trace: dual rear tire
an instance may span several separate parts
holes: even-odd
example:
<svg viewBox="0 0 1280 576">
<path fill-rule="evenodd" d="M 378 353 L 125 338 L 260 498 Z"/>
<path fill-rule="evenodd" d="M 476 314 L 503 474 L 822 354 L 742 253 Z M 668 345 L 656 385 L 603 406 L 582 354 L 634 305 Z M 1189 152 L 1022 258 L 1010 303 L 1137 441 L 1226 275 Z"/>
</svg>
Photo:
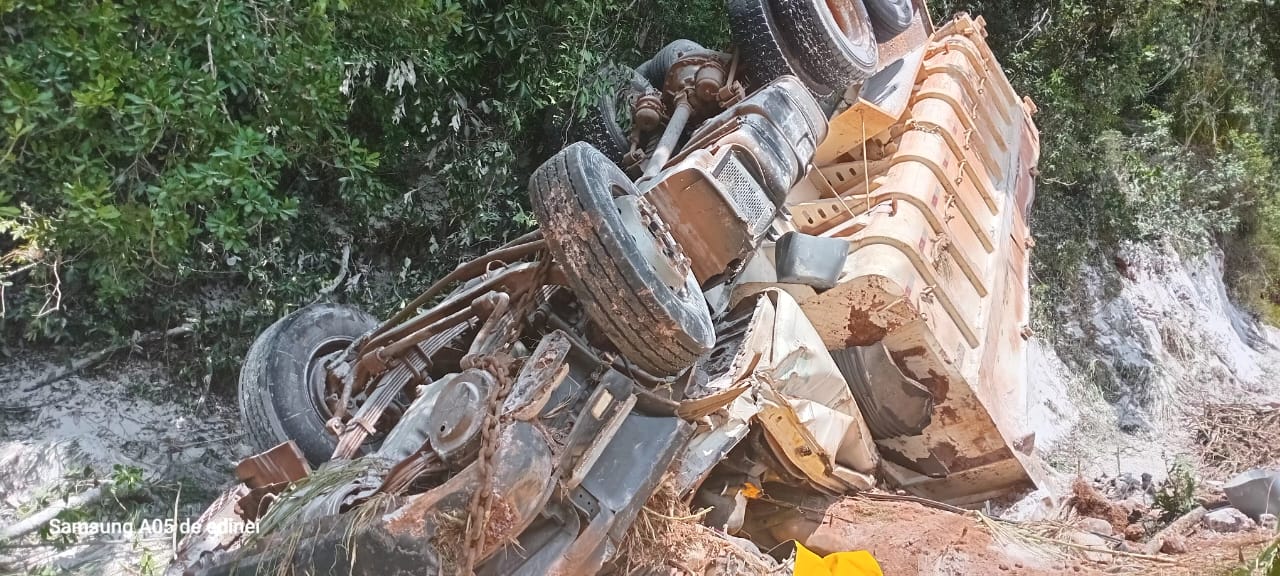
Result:
<svg viewBox="0 0 1280 576">
<path fill-rule="evenodd" d="M 755 89 L 785 74 L 799 77 L 816 97 L 820 98 L 844 91 L 849 86 L 860 83 L 876 71 L 879 56 L 877 41 L 887 40 L 907 29 L 915 18 L 911 0 L 727 0 L 732 33 L 742 59 L 748 81 Z"/>
</svg>

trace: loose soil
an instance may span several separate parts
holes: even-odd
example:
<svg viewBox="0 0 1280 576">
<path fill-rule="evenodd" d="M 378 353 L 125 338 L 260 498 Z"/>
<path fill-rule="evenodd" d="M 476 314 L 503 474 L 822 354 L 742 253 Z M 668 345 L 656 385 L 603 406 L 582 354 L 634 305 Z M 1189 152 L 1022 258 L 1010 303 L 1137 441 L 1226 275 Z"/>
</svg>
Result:
<svg viewBox="0 0 1280 576">
<path fill-rule="evenodd" d="M 1188 554 L 1164 557 L 1170 562 L 1158 562 L 1094 552 L 1098 562 L 1085 558 L 1081 550 L 1035 540 L 1015 533 L 994 535 L 989 527 L 974 515 L 963 515 L 908 502 L 888 502 L 846 498 L 836 502 L 826 509 L 821 523 L 813 522 L 806 527 L 812 532 L 802 539 L 806 546 L 821 554 L 851 550 L 868 550 L 877 560 L 887 576 L 933 576 L 1002 574 L 1036 576 L 1125 574 L 1168 574 L 1178 576 L 1224 575 L 1256 555 L 1275 535 L 1257 531 L 1235 534 L 1219 534 L 1199 529 L 1187 538 Z"/>
</svg>

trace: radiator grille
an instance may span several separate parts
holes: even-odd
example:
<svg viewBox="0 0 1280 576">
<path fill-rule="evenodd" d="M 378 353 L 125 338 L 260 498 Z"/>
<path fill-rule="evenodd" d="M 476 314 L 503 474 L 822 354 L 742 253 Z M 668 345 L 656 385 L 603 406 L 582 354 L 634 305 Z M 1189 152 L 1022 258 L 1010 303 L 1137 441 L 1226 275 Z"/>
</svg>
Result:
<svg viewBox="0 0 1280 576">
<path fill-rule="evenodd" d="M 726 189 L 731 199 L 750 227 L 752 236 L 758 236 L 768 228 L 773 218 L 775 207 L 756 180 L 735 155 L 730 155 L 722 165 L 716 177 Z"/>
</svg>

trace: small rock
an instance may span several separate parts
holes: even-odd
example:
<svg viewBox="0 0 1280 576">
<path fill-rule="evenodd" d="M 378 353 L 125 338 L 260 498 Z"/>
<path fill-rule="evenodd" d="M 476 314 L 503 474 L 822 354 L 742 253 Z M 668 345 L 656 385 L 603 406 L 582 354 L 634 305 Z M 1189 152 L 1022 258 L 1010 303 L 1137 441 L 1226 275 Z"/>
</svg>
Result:
<svg viewBox="0 0 1280 576">
<path fill-rule="evenodd" d="M 1146 529 L 1141 523 L 1135 523 L 1126 527 L 1124 534 L 1126 540 L 1137 542 L 1146 537 Z"/>
<path fill-rule="evenodd" d="M 1003 571 L 1007 571 L 1010 569 L 1008 565 L 1009 564 L 1001 563 L 998 566 L 999 570 Z"/>
<path fill-rule="evenodd" d="M 1079 520 L 1078 527 L 1082 530 L 1105 536 L 1113 534 L 1113 529 L 1111 523 L 1100 518 L 1086 517 Z"/>
<path fill-rule="evenodd" d="M 1203 519 L 1204 526 L 1210 530 L 1222 533 L 1233 533 L 1248 530 L 1254 527 L 1254 522 L 1242 512 L 1237 509 L 1228 507 L 1210 512 Z"/>
<path fill-rule="evenodd" d="M 1107 542 L 1103 537 L 1090 533 L 1076 530 L 1071 532 L 1069 539 L 1070 542 L 1081 546 L 1103 550 L 1107 550 Z M 1091 562 L 1106 563 L 1110 558 L 1110 554 L 1102 551 L 1096 552 L 1085 550 L 1083 556 Z"/>
<path fill-rule="evenodd" d="M 1166 538 L 1162 544 L 1160 551 L 1166 554 L 1183 554 L 1187 552 L 1187 545 L 1185 539 L 1179 535 L 1171 535 Z"/>
<path fill-rule="evenodd" d="M 1258 524 L 1262 529 L 1273 532 L 1277 530 L 1278 522 L 1276 515 L 1267 513 L 1260 515 Z"/>
</svg>

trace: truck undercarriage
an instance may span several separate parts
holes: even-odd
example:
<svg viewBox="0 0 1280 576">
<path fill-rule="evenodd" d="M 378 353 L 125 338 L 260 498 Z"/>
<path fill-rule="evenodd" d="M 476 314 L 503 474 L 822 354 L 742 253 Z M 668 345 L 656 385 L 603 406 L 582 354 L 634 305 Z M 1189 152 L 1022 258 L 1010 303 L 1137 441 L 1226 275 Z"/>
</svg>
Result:
<svg viewBox="0 0 1280 576">
<path fill-rule="evenodd" d="M 209 507 L 200 522 L 257 521 L 257 535 L 200 533 L 183 540 L 171 573 L 367 573 L 590 574 L 608 567 L 645 504 L 660 490 L 706 510 L 701 522 L 730 537 L 763 520 L 749 518 L 747 502 L 763 494 L 845 494 L 887 486 L 964 506 L 1035 486 L 1034 437 L 1021 414 L 1026 395 L 1027 212 L 1033 199 L 1038 143 L 1031 102 L 1016 96 L 984 41 L 983 21 L 961 15 L 935 30 L 923 6 L 904 2 L 728 1 L 737 49 L 729 54 L 679 40 L 622 78 L 586 125 L 602 126 L 547 160 L 530 178 L 530 197 L 541 228 L 457 268 L 384 323 L 335 303 L 312 305 L 280 320 L 260 336 L 244 362 L 240 398 L 248 436 L 263 452 L 236 467 L 240 483 Z M 734 560 L 763 571 L 775 563 L 748 544 Z"/>
</svg>

